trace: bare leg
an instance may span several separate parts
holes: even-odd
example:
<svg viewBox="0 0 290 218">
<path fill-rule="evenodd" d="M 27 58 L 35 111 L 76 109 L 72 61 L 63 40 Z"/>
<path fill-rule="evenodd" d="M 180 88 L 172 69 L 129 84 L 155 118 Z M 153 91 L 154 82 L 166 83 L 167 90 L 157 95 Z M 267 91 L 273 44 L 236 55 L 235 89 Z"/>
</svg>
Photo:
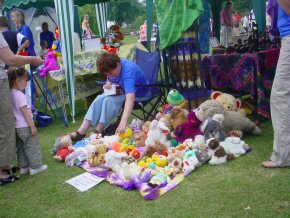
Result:
<svg viewBox="0 0 290 218">
<path fill-rule="evenodd" d="M 78 130 L 78 131 L 80 134 L 85 135 L 87 131 L 90 127 L 91 125 L 91 121 L 85 119 Z"/>
</svg>

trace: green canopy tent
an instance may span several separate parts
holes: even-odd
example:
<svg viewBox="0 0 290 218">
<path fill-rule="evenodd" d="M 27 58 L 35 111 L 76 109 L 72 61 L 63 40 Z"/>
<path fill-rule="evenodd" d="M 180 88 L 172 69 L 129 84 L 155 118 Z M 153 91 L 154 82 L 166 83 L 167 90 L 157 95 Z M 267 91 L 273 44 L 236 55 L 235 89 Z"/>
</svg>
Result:
<svg viewBox="0 0 290 218">
<path fill-rule="evenodd" d="M 2 10 L 9 10 L 17 7 L 18 8 L 25 9 L 33 7 L 35 8 L 54 7 L 56 8 L 61 39 L 62 45 L 62 52 L 64 63 L 64 67 L 66 74 L 66 79 L 69 102 L 71 114 L 74 123 L 75 109 L 75 90 L 74 67 L 73 69 L 74 64 L 73 53 L 74 55 L 73 42 L 73 37 L 74 29 L 72 23 L 74 21 L 73 17 L 74 17 L 73 5 L 81 6 L 87 4 L 97 4 L 107 2 L 111 0 L 5 0 Z M 100 31 L 100 34 L 104 34 L 106 30 L 106 18 L 103 17 L 107 15 L 107 10 L 105 5 L 100 5 L 100 7 L 96 6 L 96 7 L 101 13 L 96 12 Z M 148 27 L 148 32 L 152 30 L 153 12 L 153 0 L 146 0 L 147 4 L 147 8 L 146 12 L 149 14 L 147 23 Z M 150 40 L 150 34 L 148 34 L 148 40 Z M 148 45 L 150 46 L 150 42 Z"/>
</svg>

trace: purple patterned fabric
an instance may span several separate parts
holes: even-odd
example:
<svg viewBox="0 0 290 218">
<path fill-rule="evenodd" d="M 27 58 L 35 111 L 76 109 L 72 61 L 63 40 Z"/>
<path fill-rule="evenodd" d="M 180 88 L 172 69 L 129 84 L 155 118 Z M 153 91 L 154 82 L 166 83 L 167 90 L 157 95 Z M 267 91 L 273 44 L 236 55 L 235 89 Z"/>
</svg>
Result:
<svg viewBox="0 0 290 218">
<path fill-rule="evenodd" d="M 133 176 L 132 180 L 128 182 L 127 182 L 123 180 L 114 172 L 103 167 L 94 167 L 90 166 L 86 161 L 79 165 L 79 166 L 84 169 L 84 170 L 93 174 L 94 175 L 104 178 L 111 184 L 117 185 L 122 187 L 126 190 L 128 190 L 137 189 L 144 198 L 144 199 L 149 200 L 153 200 L 168 192 L 176 187 L 184 178 L 184 177 L 188 175 L 179 174 L 172 178 L 171 182 L 169 183 L 162 184 L 154 188 L 148 185 L 149 180 L 150 182 L 151 176 L 149 171 L 144 171 L 146 172 L 142 174 L 142 177 L 141 177 L 137 175 Z"/>
<path fill-rule="evenodd" d="M 211 56 L 207 56 L 203 59 L 202 66 L 205 71 L 207 88 L 218 89 L 230 88 L 232 90 L 244 93 L 249 93 L 254 100 L 257 100 L 257 114 L 266 118 L 270 118 L 270 95 L 272 84 L 275 74 L 276 67 L 278 60 L 280 49 L 271 49 L 273 50 L 262 51 L 257 53 L 237 54 L 220 54 Z M 256 69 L 257 75 L 257 87 L 256 89 L 254 73 Z"/>
</svg>

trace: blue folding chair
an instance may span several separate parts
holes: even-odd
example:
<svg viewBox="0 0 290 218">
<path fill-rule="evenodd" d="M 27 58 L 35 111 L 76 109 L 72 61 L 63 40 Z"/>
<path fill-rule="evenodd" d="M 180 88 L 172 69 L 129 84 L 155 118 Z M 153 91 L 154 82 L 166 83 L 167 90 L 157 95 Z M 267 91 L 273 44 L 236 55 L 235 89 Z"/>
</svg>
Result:
<svg viewBox="0 0 290 218">
<path fill-rule="evenodd" d="M 150 84 L 144 85 L 136 85 L 139 87 L 148 87 L 150 90 L 150 95 L 145 98 L 136 98 L 134 104 L 133 110 L 131 114 L 132 115 L 144 121 L 150 120 L 154 119 L 158 111 L 160 106 L 166 103 L 165 86 L 162 81 L 163 81 L 162 74 L 160 68 L 160 55 L 159 51 L 152 52 L 148 52 L 136 49 L 136 64 L 141 67 L 146 77 Z M 109 125 L 105 130 L 105 134 L 110 134 L 114 133 L 121 119 L 122 114 L 123 112 L 124 106 L 123 104 L 123 108 L 116 122 Z"/>
</svg>

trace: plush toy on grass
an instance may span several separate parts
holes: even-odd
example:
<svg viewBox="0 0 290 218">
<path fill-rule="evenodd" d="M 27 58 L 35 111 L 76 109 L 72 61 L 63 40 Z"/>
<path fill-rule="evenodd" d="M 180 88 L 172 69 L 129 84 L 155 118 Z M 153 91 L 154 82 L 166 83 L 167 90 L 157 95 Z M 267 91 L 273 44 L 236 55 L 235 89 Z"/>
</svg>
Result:
<svg viewBox="0 0 290 218">
<path fill-rule="evenodd" d="M 155 145 L 156 142 L 159 142 L 169 147 L 171 146 L 171 142 L 167 139 L 167 135 L 171 132 L 170 131 L 168 127 L 167 128 L 164 122 L 153 120 L 150 124 L 150 126 L 145 143 L 146 146 L 153 145 Z"/>
<path fill-rule="evenodd" d="M 40 76 L 43 77 L 44 77 L 50 72 L 48 71 L 55 70 L 59 70 L 60 68 L 60 67 L 57 63 L 57 59 L 54 53 L 52 52 L 48 52 L 47 56 L 46 57 L 45 63 L 43 67 L 39 67 Z"/>
<path fill-rule="evenodd" d="M 239 99 L 237 99 L 233 96 L 229 94 L 220 92 L 221 91 L 215 91 L 211 93 L 211 99 L 220 102 L 223 106 L 225 111 L 235 111 L 240 113 L 244 115 L 246 115 L 246 114 L 245 110 L 241 108 L 242 104 L 241 100 Z"/>
<path fill-rule="evenodd" d="M 133 176 L 138 175 L 141 173 L 142 169 L 142 167 L 137 165 L 135 162 L 133 162 L 129 164 L 127 162 L 123 162 L 121 166 L 120 165 L 116 165 L 116 172 L 121 179 L 125 181 L 129 181 L 131 180 Z"/>
<path fill-rule="evenodd" d="M 180 106 L 182 108 L 183 108 L 187 105 L 187 101 L 184 98 L 178 91 L 179 90 L 173 89 L 171 90 L 170 91 L 167 96 L 167 100 L 168 104 L 172 105 L 173 107 Z"/>
<path fill-rule="evenodd" d="M 206 145 L 208 146 L 209 150 L 208 149 L 208 154 L 211 158 L 209 162 L 212 165 L 216 165 L 225 163 L 229 160 L 233 159 L 234 157 L 234 155 L 232 154 L 227 154 L 225 151 L 224 147 L 221 146 L 219 140 L 214 138 L 211 138 L 206 141 Z"/>
<path fill-rule="evenodd" d="M 220 141 L 224 141 L 227 136 L 222 127 L 221 124 L 223 122 L 224 118 L 222 114 L 216 114 L 211 118 L 209 118 L 202 123 L 201 128 L 201 129 L 204 133 L 205 140 L 209 139 L 210 138 L 215 138 L 219 140 Z"/>
<path fill-rule="evenodd" d="M 123 158 L 127 157 L 128 155 L 124 152 L 122 152 L 120 153 L 113 150 L 108 151 L 105 155 L 106 167 L 110 169 L 111 169 L 116 172 L 118 168 L 118 166 L 121 166 L 123 162 Z"/>
<path fill-rule="evenodd" d="M 58 151 L 54 157 L 54 159 L 60 161 L 64 161 L 68 154 L 72 153 L 74 150 L 72 146 L 72 142 L 69 136 L 65 135 L 67 136 L 63 136 L 60 140 L 61 147 Z"/>
<path fill-rule="evenodd" d="M 63 146 L 67 144 L 70 144 L 71 146 L 72 142 L 71 139 L 69 135 L 65 135 L 63 136 L 62 136 L 58 138 L 55 140 L 55 144 L 53 148 L 51 149 L 51 153 L 54 155 L 58 154 L 57 153 L 62 147 Z"/>
<path fill-rule="evenodd" d="M 195 112 L 193 111 L 188 114 L 188 122 L 182 124 L 177 126 L 175 130 L 176 140 L 179 142 L 183 142 L 187 139 L 194 139 L 196 135 L 200 135 L 204 134 L 200 131 L 199 127 L 201 123 L 197 118 Z"/>
<path fill-rule="evenodd" d="M 246 149 L 250 148 L 249 147 L 245 142 L 238 137 L 227 137 L 225 140 L 220 142 L 220 145 L 223 146 L 227 154 L 228 153 L 232 153 L 236 156 L 238 156 L 246 153 Z"/>
<path fill-rule="evenodd" d="M 238 112 L 232 111 L 224 111 L 223 105 L 219 102 L 214 100 L 208 100 L 199 105 L 199 106 L 196 110 L 196 115 L 199 120 L 203 122 L 205 120 L 211 117 L 216 114 L 223 114 L 224 118 L 224 121 L 222 122 L 222 126 L 227 135 L 233 135 L 241 137 L 243 133 L 247 133 L 255 135 L 260 135 L 261 133 L 261 129 L 253 122 L 245 116 Z"/>
<path fill-rule="evenodd" d="M 177 126 L 182 124 L 188 122 L 188 112 L 187 110 L 180 107 L 174 107 L 170 115 L 171 123 L 174 130 L 178 127 Z"/>
<path fill-rule="evenodd" d="M 90 165 L 93 166 L 99 166 L 103 164 L 104 162 L 105 164 L 105 155 L 108 149 L 106 145 L 102 144 L 97 144 L 95 148 L 95 152 L 89 155 L 87 160 Z"/>
</svg>

